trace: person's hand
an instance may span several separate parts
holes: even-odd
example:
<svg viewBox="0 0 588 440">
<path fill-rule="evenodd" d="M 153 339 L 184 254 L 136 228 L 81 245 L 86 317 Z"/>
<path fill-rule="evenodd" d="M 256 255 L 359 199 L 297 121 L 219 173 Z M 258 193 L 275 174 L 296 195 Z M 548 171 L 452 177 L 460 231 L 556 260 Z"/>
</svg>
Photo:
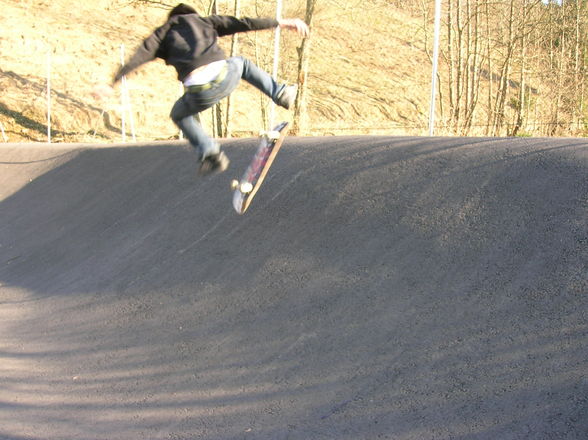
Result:
<svg viewBox="0 0 588 440">
<path fill-rule="evenodd" d="M 104 84 L 99 84 L 95 86 L 94 87 L 91 93 L 91 94 L 95 99 L 99 101 L 103 101 L 109 98 L 114 94 L 114 90 L 112 86 Z"/>
<path fill-rule="evenodd" d="M 284 29 L 293 30 L 297 32 L 300 36 L 305 37 L 309 37 L 310 30 L 308 26 L 305 22 L 300 19 L 282 19 L 278 20 L 280 28 Z"/>
</svg>

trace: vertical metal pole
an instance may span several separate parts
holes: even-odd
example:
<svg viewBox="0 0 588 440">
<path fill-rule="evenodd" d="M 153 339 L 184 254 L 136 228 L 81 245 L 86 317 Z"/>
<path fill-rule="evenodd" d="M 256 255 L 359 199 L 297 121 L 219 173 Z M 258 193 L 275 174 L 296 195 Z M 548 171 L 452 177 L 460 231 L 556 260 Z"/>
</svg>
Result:
<svg viewBox="0 0 588 440">
<path fill-rule="evenodd" d="M 8 142 L 8 139 L 5 133 L 4 127 L 2 123 L 0 121 L 0 129 L 2 133 L 2 135 L 4 142 Z"/>
<path fill-rule="evenodd" d="M 434 132 L 435 118 L 435 106 L 437 82 L 438 61 L 439 53 L 440 16 L 441 14 L 441 0 L 436 0 L 435 7 L 434 34 L 433 62 L 432 69 L 431 94 L 429 124 L 429 136 L 433 136 Z"/>
<path fill-rule="evenodd" d="M 225 125 L 226 129 L 225 132 L 225 136 L 228 138 L 232 137 L 231 130 L 232 127 L 231 123 L 232 113 L 233 115 L 232 99 L 230 95 L 227 98 Z M 230 56 L 232 57 L 236 56 L 238 48 L 239 40 L 239 34 L 237 33 L 232 35 L 232 39 L 230 52 Z M 234 0 L 234 16 L 239 17 L 240 15 L 240 0 Z"/>
<path fill-rule="evenodd" d="M 48 143 L 51 143 L 51 49 L 49 49 L 47 56 L 47 92 L 46 90 L 47 96 L 47 133 Z"/>
<path fill-rule="evenodd" d="M 281 31 L 280 27 L 277 27 L 276 29 L 274 41 L 274 51 L 273 70 L 272 77 L 277 81 L 279 62 L 280 39 Z M 272 102 L 270 112 L 270 129 L 273 129 L 275 121 L 275 114 L 276 104 Z M 282 0 L 277 0 L 276 13 L 276 18 L 277 20 L 281 19 L 282 11 Z"/>
<path fill-rule="evenodd" d="M 136 142 L 136 135 L 135 130 L 134 119 L 132 111 L 132 107 L 129 89 L 128 84 L 125 77 L 124 82 L 124 90 L 126 101 L 126 107 L 127 107 L 130 126 L 132 139 L 133 142 Z"/>
<path fill-rule="evenodd" d="M 127 97 L 127 103 L 128 107 L 131 132 L 133 142 L 136 142 L 136 137 L 134 119 L 132 111 L 132 107 L 130 97 L 130 93 L 127 86 L 126 88 L 125 86 Z"/>
<path fill-rule="evenodd" d="M 122 142 L 126 142 L 126 131 L 125 110 L 126 110 L 125 105 L 125 99 L 126 79 L 124 75 L 121 80 L 121 120 Z M 124 44 L 121 44 L 120 50 L 121 66 L 124 66 Z"/>
<path fill-rule="evenodd" d="M 182 82 L 180 80 L 179 85 L 180 97 L 183 96 L 184 92 L 184 87 Z M 183 140 L 184 137 L 183 132 L 181 129 L 177 129 L 179 130 L 179 139 L 182 140 Z"/>
<path fill-rule="evenodd" d="M 128 86 L 125 75 L 122 78 L 121 100 L 122 106 L 122 116 L 123 138 L 123 143 L 126 138 L 125 128 L 126 124 L 125 122 L 126 112 L 128 112 L 132 138 L 133 142 L 137 142 L 136 141 L 135 129 L 129 90 L 128 91 Z M 124 43 L 121 46 L 121 65 L 125 66 L 124 65 L 125 52 L 124 49 Z"/>
</svg>

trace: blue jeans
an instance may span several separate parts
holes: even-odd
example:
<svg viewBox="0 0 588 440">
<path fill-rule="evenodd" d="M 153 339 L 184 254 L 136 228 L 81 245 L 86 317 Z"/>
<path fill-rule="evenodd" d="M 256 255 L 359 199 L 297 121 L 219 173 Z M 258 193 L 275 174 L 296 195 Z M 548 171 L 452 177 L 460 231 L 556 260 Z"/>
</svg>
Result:
<svg viewBox="0 0 588 440">
<path fill-rule="evenodd" d="M 230 94 L 238 85 L 241 78 L 255 87 L 275 101 L 285 86 L 277 83 L 271 76 L 244 57 L 232 57 L 227 60 L 227 74 L 224 80 L 217 84 L 213 84 L 210 89 L 196 93 L 185 93 L 174 105 L 169 116 L 182 131 L 193 147 L 197 149 L 201 158 L 218 153 L 220 149 L 219 144 L 207 135 L 200 124 L 194 116 L 212 106 Z"/>
</svg>

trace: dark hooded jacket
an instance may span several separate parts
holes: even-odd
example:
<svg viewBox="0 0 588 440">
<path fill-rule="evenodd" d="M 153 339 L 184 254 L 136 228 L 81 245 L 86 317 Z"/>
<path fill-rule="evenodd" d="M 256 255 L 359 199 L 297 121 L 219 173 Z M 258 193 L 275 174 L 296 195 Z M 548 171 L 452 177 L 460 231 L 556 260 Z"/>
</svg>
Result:
<svg viewBox="0 0 588 440">
<path fill-rule="evenodd" d="M 226 55 L 217 42 L 219 36 L 230 35 L 234 33 L 268 29 L 278 26 L 278 21 L 270 18 L 247 18 L 239 19 L 235 17 L 214 15 L 206 17 L 202 17 L 196 13 L 171 16 L 164 25 L 158 28 L 148 37 L 141 44 L 125 65 L 121 67 L 115 75 L 113 83 L 117 81 L 146 62 L 159 58 L 175 68 L 180 81 L 184 80 L 191 72 L 197 68 L 215 61 L 226 59 Z"/>
</svg>

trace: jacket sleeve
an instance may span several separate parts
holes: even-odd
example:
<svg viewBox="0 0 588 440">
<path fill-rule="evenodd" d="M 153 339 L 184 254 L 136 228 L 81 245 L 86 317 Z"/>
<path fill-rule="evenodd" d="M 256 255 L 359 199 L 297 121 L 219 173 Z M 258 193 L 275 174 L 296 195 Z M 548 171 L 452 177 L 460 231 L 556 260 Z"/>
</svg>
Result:
<svg viewBox="0 0 588 440">
<path fill-rule="evenodd" d="M 124 65 L 120 67 L 114 76 L 113 83 L 114 84 L 121 80 L 123 76 L 128 74 L 144 64 L 156 58 L 162 42 L 170 26 L 167 22 L 165 25 L 158 28 L 148 37 L 146 38 Z"/>
<path fill-rule="evenodd" d="M 221 36 L 230 35 L 235 33 L 269 29 L 276 27 L 279 25 L 278 21 L 272 18 L 241 18 L 241 19 L 231 16 L 212 15 L 204 18 L 204 20 L 209 22 L 214 27 L 220 37 Z"/>
</svg>

